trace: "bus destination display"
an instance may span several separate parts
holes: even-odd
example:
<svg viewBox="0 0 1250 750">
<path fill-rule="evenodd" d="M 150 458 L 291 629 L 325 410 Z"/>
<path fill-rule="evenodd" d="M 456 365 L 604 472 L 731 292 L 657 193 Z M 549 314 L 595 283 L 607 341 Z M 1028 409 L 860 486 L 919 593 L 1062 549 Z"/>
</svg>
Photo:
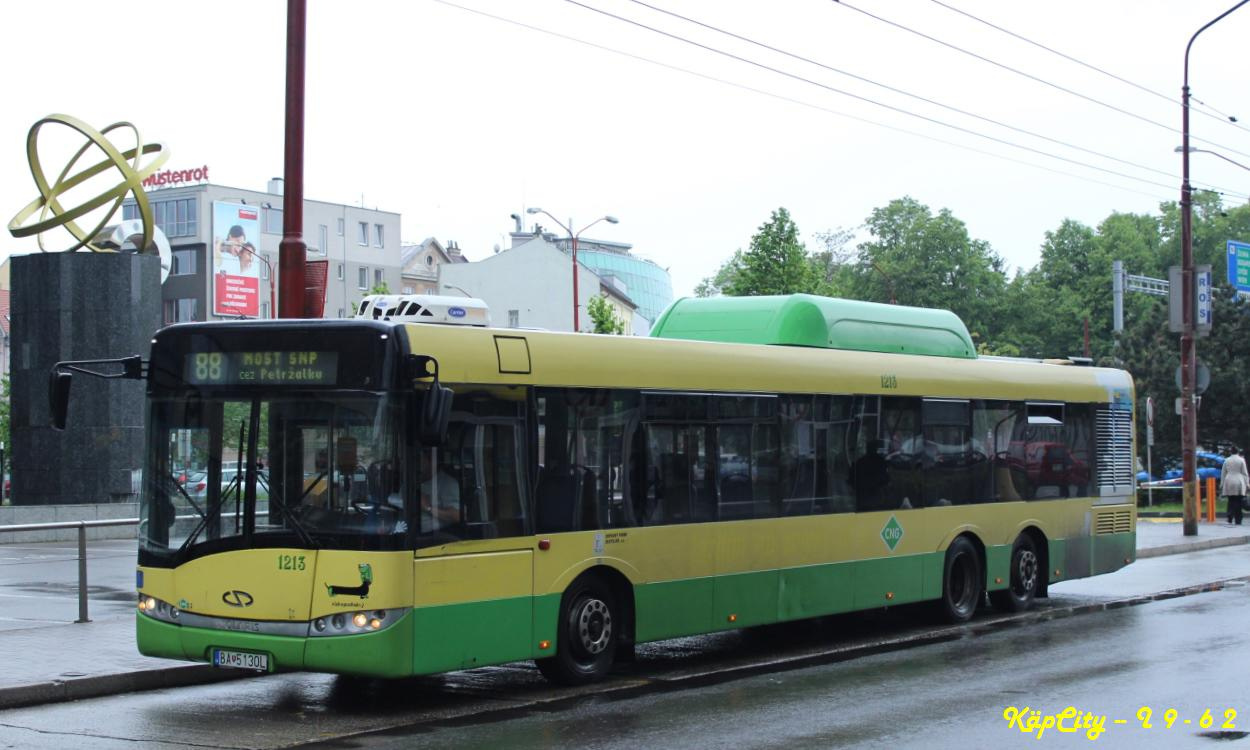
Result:
<svg viewBox="0 0 1250 750">
<path fill-rule="evenodd" d="M 199 352 L 186 355 L 185 381 L 197 385 L 335 385 L 337 381 L 337 352 L 317 351 L 244 351 L 240 352 Z"/>
</svg>

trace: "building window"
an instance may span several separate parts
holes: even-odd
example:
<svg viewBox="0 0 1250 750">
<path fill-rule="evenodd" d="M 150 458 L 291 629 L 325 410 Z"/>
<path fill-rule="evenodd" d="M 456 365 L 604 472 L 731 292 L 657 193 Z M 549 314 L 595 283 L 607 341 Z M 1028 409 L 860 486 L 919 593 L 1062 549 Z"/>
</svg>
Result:
<svg viewBox="0 0 1250 750">
<path fill-rule="evenodd" d="M 341 237 L 344 236 L 345 228 L 345 220 L 342 218 L 337 218 L 337 235 Z"/>
<path fill-rule="evenodd" d="M 374 283 L 375 287 L 379 287 L 385 284 L 384 273 L 383 269 L 375 269 L 374 274 Z"/>
<path fill-rule="evenodd" d="M 193 321 L 197 319 L 198 300 L 194 298 L 164 299 L 164 321 L 165 325 L 181 322 Z"/>
<path fill-rule="evenodd" d="M 283 210 L 278 208 L 267 207 L 263 209 L 263 227 L 262 231 L 266 233 L 281 234 L 283 231 Z"/>
<path fill-rule="evenodd" d="M 345 309 L 343 308 L 338 308 L 338 317 L 341 318 L 347 317 L 345 315 Z"/>
<path fill-rule="evenodd" d="M 180 249 L 172 251 L 170 273 L 171 276 L 186 275 L 196 274 L 197 270 L 196 266 L 198 253 L 193 249 Z"/>
<path fill-rule="evenodd" d="M 328 225 L 319 225 L 318 233 L 319 243 L 316 251 L 322 254 L 326 253 L 328 249 Z"/>
<path fill-rule="evenodd" d="M 432 254 L 425 256 L 425 262 L 427 266 L 432 266 L 434 263 L 434 258 Z"/>
<path fill-rule="evenodd" d="M 381 224 L 374 224 L 375 232 L 375 245 L 378 247 L 384 247 L 384 226 Z"/>
<path fill-rule="evenodd" d="M 368 241 L 369 237 L 368 224 L 367 222 L 358 222 L 358 244 L 362 246 L 368 246 L 369 242 Z"/>
<path fill-rule="evenodd" d="M 414 287 L 408 285 L 402 286 L 402 294 L 414 294 Z"/>
<path fill-rule="evenodd" d="M 508 327 L 513 328 L 519 328 L 519 310 L 514 309 L 508 311 Z"/>
<path fill-rule="evenodd" d="M 266 280 L 270 278 L 271 263 L 268 255 L 261 255 L 257 256 L 262 259 L 259 271 L 261 280 Z"/>
<path fill-rule="evenodd" d="M 153 217 L 156 224 L 166 236 L 171 238 L 178 237 L 195 236 L 198 232 L 198 208 L 197 197 L 152 202 Z M 128 203 L 123 206 L 123 220 L 135 220 L 140 218 L 137 205 L 133 203 Z"/>
<path fill-rule="evenodd" d="M 368 269 L 365 267 L 360 267 L 358 270 L 358 288 L 362 290 L 367 290 Z"/>
<path fill-rule="evenodd" d="M 268 319 L 271 317 L 269 313 L 269 308 L 270 306 L 268 302 L 262 302 L 260 305 L 260 318 L 264 319 Z"/>
<path fill-rule="evenodd" d="M 337 266 L 337 280 L 344 280 L 345 274 L 344 264 L 340 263 Z"/>
</svg>

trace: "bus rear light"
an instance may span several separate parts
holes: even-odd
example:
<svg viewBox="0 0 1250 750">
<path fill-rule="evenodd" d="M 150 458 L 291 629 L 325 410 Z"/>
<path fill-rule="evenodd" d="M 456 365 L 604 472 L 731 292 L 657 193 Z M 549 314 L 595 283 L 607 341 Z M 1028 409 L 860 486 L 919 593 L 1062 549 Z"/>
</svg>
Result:
<svg viewBox="0 0 1250 750">
<path fill-rule="evenodd" d="M 368 623 L 368 617 L 362 612 L 360 613 L 356 613 L 353 617 L 353 624 L 358 628 L 364 628 Z"/>
<path fill-rule="evenodd" d="M 737 614 L 729 614 L 727 620 L 731 623 L 736 622 L 737 618 Z"/>
<path fill-rule="evenodd" d="M 542 640 L 539 644 L 540 650 L 546 650 L 550 648 L 550 641 L 546 640 Z"/>
<path fill-rule="evenodd" d="M 894 593 L 892 592 L 887 592 L 886 595 L 886 599 L 891 601 L 894 597 Z"/>
<path fill-rule="evenodd" d="M 1002 584 L 1004 580 L 1000 577 L 995 577 L 995 583 L 998 584 Z"/>
<path fill-rule="evenodd" d="M 544 551 L 549 550 L 551 546 L 551 543 L 549 539 L 541 539 L 538 543 L 538 548 Z"/>
</svg>

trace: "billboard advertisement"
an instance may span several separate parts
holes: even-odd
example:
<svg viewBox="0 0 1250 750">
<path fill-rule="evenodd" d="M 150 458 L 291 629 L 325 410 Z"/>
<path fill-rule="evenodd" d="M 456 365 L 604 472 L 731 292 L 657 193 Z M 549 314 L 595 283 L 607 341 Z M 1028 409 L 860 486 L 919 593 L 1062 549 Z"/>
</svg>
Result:
<svg viewBox="0 0 1250 750">
<path fill-rule="evenodd" d="M 257 257 L 260 236 L 259 207 L 223 202 L 213 202 L 212 280 L 213 314 L 220 316 L 240 316 L 255 317 L 259 315 L 260 261 Z"/>
</svg>

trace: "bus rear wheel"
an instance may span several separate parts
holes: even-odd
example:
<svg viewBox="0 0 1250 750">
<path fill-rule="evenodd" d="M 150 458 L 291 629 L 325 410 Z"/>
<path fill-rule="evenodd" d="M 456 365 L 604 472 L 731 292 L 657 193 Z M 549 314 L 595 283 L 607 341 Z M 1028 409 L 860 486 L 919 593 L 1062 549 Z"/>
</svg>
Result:
<svg viewBox="0 0 1250 750">
<path fill-rule="evenodd" d="M 597 579 L 590 578 L 577 582 L 565 594 L 562 599 L 555 656 L 536 660 L 540 672 L 550 681 L 564 685 L 582 685 L 604 679 L 612 669 L 617 643 L 616 602 L 609 587 Z"/>
<path fill-rule="evenodd" d="M 1026 533 L 1018 537 L 1013 545 L 1010 564 L 1010 579 L 1008 589 L 989 593 L 991 602 L 998 610 L 1005 612 L 1022 612 L 1031 607 L 1040 585 L 1040 561 L 1035 542 Z"/>
<path fill-rule="evenodd" d="M 942 597 L 938 605 L 941 617 L 950 623 L 964 623 L 971 619 L 982 599 L 984 588 L 984 578 L 979 554 L 973 544 L 966 537 L 957 537 L 951 544 L 946 553 L 944 565 Z"/>
</svg>

